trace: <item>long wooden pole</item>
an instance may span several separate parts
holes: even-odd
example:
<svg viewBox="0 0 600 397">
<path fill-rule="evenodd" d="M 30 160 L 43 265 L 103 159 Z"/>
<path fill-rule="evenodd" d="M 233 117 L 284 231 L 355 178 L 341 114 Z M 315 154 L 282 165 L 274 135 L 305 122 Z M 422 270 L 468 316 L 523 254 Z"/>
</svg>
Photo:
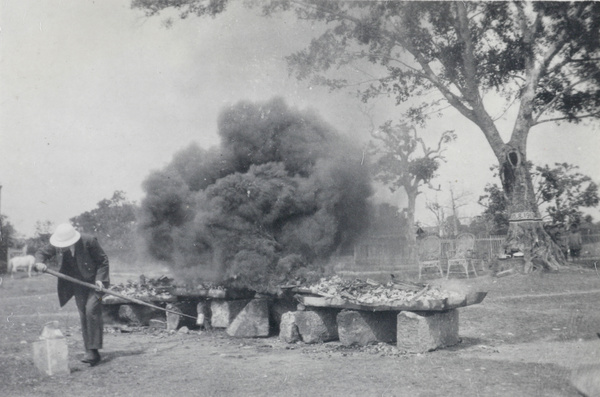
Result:
<svg viewBox="0 0 600 397">
<path fill-rule="evenodd" d="M 188 317 L 197 321 L 197 317 L 192 316 L 179 312 L 173 310 L 160 307 L 141 300 L 126 296 L 121 294 L 105 288 L 101 288 L 93 284 L 85 282 L 69 276 L 50 269 L 46 268 L 45 272 L 54 276 L 86 287 L 92 289 L 135 303 L 141 305 L 182 316 Z"/>
</svg>

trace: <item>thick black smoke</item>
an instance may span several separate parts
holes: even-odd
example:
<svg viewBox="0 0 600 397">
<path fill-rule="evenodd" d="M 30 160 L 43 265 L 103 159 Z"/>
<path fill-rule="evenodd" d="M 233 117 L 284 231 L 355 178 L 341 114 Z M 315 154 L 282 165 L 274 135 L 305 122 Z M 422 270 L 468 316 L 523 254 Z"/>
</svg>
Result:
<svg viewBox="0 0 600 397">
<path fill-rule="evenodd" d="M 323 122 L 315 113 L 291 109 L 279 98 L 258 104 L 242 102 L 222 112 L 219 119 L 220 147 L 205 150 L 193 144 L 175 155 L 171 163 L 162 170 L 153 173 L 143 182 L 146 196 L 142 202 L 141 231 L 149 251 L 154 257 L 172 263 L 174 270 L 193 269 L 199 277 L 265 291 L 286 279 L 318 273 L 332 253 L 348 249 L 362 230 L 368 226 L 368 198 L 372 193 L 366 165 L 361 164 L 361 151 Z"/>
</svg>

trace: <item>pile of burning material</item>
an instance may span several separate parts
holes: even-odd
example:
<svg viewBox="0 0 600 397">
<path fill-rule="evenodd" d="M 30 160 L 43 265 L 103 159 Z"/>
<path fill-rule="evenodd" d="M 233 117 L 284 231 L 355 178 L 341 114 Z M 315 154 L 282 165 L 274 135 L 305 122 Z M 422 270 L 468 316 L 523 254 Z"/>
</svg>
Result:
<svg viewBox="0 0 600 397">
<path fill-rule="evenodd" d="M 469 304 L 479 303 L 484 297 L 485 293 L 472 297 L 453 291 L 446 290 L 438 286 L 408 282 L 393 281 L 383 284 L 370 280 L 345 280 L 336 275 L 330 278 L 323 278 L 317 283 L 312 285 L 294 289 L 297 298 L 300 302 L 310 306 L 323 306 L 347 308 L 368 308 L 376 310 L 444 310 Z M 305 294 L 314 295 L 312 297 Z"/>
<path fill-rule="evenodd" d="M 174 279 L 162 276 L 155 279 L 146 277 L 141 275 L 138 283 L 130 280 L 125 283 L 111 286 L 111 290 L 125 296 L 145 301 L 168 302 L 173 302 L 178 300 L 178 298 L 187 299 L 203 298 L 238 299 L 244 299 L 254 297 L 255 291 L 244 289 L 232 289 L 225 286 L 212 283 L 199 281 L 192 284 L 180 285 L 174 283 Z M 106 304 L 111 303 L 122 303 L 119 298 L 109 297 L 104 298 Z"/>
<path fill-rule="evenodd" d="M 127 282 L 111 286 L 111 290 L 126 296 L 137 299 L 147 301 L 162 301 L 166 302 L 176 300 L 176 297 L 172 294 L 173 284 L 173 279 L 169 278 L 166 276 L 161 276 L 155 279 L 146 277 L 141 275 L 138 282 L 135 282 L 129 279 Z M 103 297 L 103 300 L 110 300 L 115 297 Z"/>
</svg>

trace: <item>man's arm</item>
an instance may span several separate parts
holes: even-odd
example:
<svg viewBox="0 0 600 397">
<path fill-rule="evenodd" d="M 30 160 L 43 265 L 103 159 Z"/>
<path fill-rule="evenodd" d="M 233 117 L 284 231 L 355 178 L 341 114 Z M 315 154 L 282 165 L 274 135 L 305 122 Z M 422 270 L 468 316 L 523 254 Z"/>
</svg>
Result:
<svg viewBox="0 0 600 397">
<path fill-rule="evenodd" d="M 41 248 L 35 253 L 35 257 L 36 263 L 42 263 L 46 264 L 49 259 L 56 256 L 56 248 L 49 244 Z"/>
<path fill-rule="evenodd" d="M 97 270 L 95 280 L 96 282 L 100 281 L 107 289 L 110 283 L 109 274 L 109 261 L 108 257 L 100 245 L 96 237 L 94 237 L 90 242 L 89 246 L 89 250 L 90 254 L 95 262 L 97 266 Z"/>
<path fill-rule="evenodd" d="M 46 262 L 51 258 L 56 256 L 56 248 L 49 244 L 37 250 L 35 254 L 35 262 L 34 270 L 44 272 L 47 267 Z"/>
</svg>

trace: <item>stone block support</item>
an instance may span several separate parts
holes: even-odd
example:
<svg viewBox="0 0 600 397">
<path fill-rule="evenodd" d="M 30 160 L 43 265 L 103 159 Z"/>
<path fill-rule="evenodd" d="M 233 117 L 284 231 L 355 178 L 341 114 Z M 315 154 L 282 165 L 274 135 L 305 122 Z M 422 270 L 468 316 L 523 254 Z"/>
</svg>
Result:
<svg viewBox="0 0 600 397">
<path fill-rule="evenodd" d="M 294 343 L 300 341 L 301 339 L 298 328 L 295 318 L 296 312 L 289 311 L 281 314 L 281 320 L 279 326 L 279 337 L 281 341 L 288 343 Z"/>
<path fill-rule="evenodd" d="M 150 319 L 155 318 L 159 318 L 164 317 L 162 311 L 145 306 L 140 305 L 136 304 L 124 304 L 119 306 L 118 312 L 118 316 L 121 321 L 134 325 L 148 326 Z"/>
<path fill-rule="evenodd" d="M 119 316 L 119 305 L 110 305 L 102 304 L 102 316 L 104 325 L 109 325 L 120 324 L 122 321 Z"/>
<path fill-rule="evenodd" d="M 337 320 L 339 339 L 342 344 L 346 346 L 356 345 L 363 346 L 380 342 L 390 343 L 396 341 L 397 316 L 396 312 L 383 311 L 379 312 L 372 312 L 349 310 L 342 310 L 337 316 Z"/>
<path fill-rule="evenodd" d="M 303 342 L 308 343 L 320 343 L 339 339 L 338 338 L 338 333 L 336 319 L 337 314 L 340 310 L 332 309 L 316 309 L 316 308 L 309 311 L 301 311 L 295 312 L 295 321 L 300 335 Z"/>
<path fill-rule="evenodd" d="M 401 350 L 416 353 L 420 353 L 454 345 L 459 343 L 459 319 L 458 310 L 455 309 L 442 312 L 400 312 L 397 316 L 397 347 Z"/>
<path fill-rule="evenodd" d="M 213 299 L 210 307 L 211 315 L 211 326 L 217 328 L 227 328 L 244 307 L 247 305 L 250 300 L 231 300 Z"/>
<path fill-rule="evenodd" d="M 281 299 L 277 299 L 272 301 L 270 307 L 270 322 L 271 320 L 272 333 L 275 334 L 279 333 L 280 329 L 279 328 L 283 318 L 283 315 L 288 312 L 293 312 L 297 310 L 297 302 L 290 300 Z"/>
<path fill-rule="evenodd" d="M 196 308 L 196 303 L 189 301 L 182 301 L 167 304 L 167 309 L 171 310 L 171 312 L 167 312 L 166 315 L 167 330 L 177 330 L 183 327 L 193 327 L 196 325 L 196 321 L 188 316 L 197 317 Z M 177 313 L 185 314 L 186 316 L 181 316 Z"/>
<path fill-rule="evenodd" d="M 269 336 L 269 307 L 267 299 L 253 299 L 242 309 L 231 323 L 227 329 L 227 334 L 234 337 L 246 338 L 247 337 L 265 337 Z"/>
</svg>

